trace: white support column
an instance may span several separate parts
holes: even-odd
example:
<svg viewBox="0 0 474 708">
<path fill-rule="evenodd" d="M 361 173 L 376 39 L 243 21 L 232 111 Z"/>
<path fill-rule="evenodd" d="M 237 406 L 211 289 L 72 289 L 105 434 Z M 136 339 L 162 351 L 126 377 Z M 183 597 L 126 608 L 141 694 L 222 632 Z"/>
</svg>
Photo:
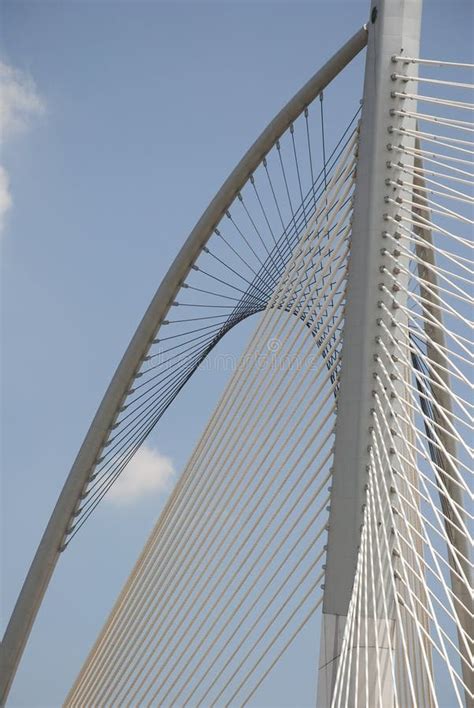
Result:
<svg viewBox="0 0 474 708">
<path fill-rule="evenodd" d="M 419 56 L 419 42 L 421 22 L 421 0 L 372 0 L 365 74 L 351 248 L 346 304 L 341 376 L 338 406 L 322 623 L 317 706 L 323 708 L 330 707 L 356 568 L 361 531 L 369 455 L 372 397 L 374 386 L 377 322 L 381 315 L 377 304 L 381 297 L 379 286 L 382 281 L 389 287 L 393 284 L 379 271 L 382 262 L 381 251 L 386 244 L 383 233 L 387 227 L 384 214 L 395 215 L 390 205 L 386 204 L 387 188 L 385 181 L 389 174 L 387 163 L 394 158 L 387 145 L 391 141 L 387 129 L 396 122 L 389 112 L 399 100 L 392 97 L 394 65 L 391 58 L 395 55 Z M 387 627 L 393 625 L 393 615 L 382 622 L 379 612 L 371 607 L 368 612 L 369 662 L 375 668 L 375 651 L 383 672 L 381 705 L 388 708 L 393 704 L 393 690 L 390 666 L 392 659 Z M 355 690 L 349 689 L 349 705 L 356 704 Z M 357 703 L 363 705 L 363 691 Z M 380 646 L 375 647 L 377 635 Z"/>
</svg>

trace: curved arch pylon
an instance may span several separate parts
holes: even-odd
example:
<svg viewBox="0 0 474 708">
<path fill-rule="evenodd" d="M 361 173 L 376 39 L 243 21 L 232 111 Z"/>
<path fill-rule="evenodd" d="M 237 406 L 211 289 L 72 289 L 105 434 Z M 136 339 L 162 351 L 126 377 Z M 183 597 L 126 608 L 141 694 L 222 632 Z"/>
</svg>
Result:
<svg viewBox="0 0 474 708">
<path fill-rule="evenodd" d="M 0 648 L 0 705 L 4 706 L 34 622 L 63 547 L 67 531 L 88 481 L 91 472 L 109 435 L 128 390 L 179 289 L 219 221 L 243 186 L 265 156 L 291 124 L 322 91 L 367 44 L 367 29 L 364 25 L 341 48 L 294 96 L 268 125 L 244 156 L 219 190 L 199 220 L 181 249 L 158 289 L 128 346 L 97 411 L 65 483 L 34 557 L 15 606 Z"/>
</svg>

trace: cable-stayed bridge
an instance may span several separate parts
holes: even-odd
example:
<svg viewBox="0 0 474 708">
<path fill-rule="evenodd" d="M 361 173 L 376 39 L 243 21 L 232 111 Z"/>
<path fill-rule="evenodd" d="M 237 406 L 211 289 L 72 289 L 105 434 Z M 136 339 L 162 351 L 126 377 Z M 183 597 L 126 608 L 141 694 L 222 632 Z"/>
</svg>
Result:
<svg viewBox="0 0 474 708">
<path fill-rule="evenodd" d="M 317 706 L 436 706 L 473 704 L 472 644 L 471 537 L 472 341 L 473 65 L 420 56 L 421 8 L 420 0 L 382 0 L 371 5 L 368 22 L 303 87 L 265 129 L 217 193 L 178 254 L 142 320 L 110 384 L 77 457 L 39 547 L 2 642 L 2 702 L 6 697 L 41 602 L 61 552 L 72 552 L 74 538 L 190 378 L 223 337 L 251 315 L 256 325 L 241 358 L 134 568 L 65 701 L 66 706 L 209 706 L 258 704 L 258 691 L 312 617 L 320 616 L 320 636 L 315 638 L 315 670 L 318 674 Z M 325 141 L 324 91 L 363 49 L 366 53 L 361 107 L 348 113 L 345 129 L 334 146 Z"/>
</svg>

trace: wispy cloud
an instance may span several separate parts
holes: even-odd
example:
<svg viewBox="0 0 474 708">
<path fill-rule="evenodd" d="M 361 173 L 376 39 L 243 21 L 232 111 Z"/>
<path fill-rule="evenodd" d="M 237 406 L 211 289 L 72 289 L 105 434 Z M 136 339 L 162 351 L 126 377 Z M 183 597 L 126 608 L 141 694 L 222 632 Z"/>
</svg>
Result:
<svg viewBox="0 0 474 708">
<path fill-rule="evenodd" d="M 169 490 L 171 482 L 175 472 L 171 459 L 161 454 L 156 450 L 147 446 L 142 446 L 135 455 L 109 491 L 106 498 L 112 503 L 118 506 L 123 506 L 135 503 L 148 496 Z"/>
<path fill-rule="evenodd" d="M 0 150 L 14 136 L 23 132 L 29 128 L 32 118 L 45 112 L 45 104 L 38 92 L 31 76 L 5 63 L 0 62 Z M 6 214 L 11 207 L 13 202 L 10 187 L 9 177 L 4 167 L 0 165 L 0 233 L 3 229 Z"/>
<path fill-rule="evenodd" d="M 10 208 L 12 204 L 12 199 L 10 190 L 10 186 L 8 174 L 4 168 L 0 164 L 0 234 L 3 229 L 4 217 L 6 213 Z"/>
</svg>

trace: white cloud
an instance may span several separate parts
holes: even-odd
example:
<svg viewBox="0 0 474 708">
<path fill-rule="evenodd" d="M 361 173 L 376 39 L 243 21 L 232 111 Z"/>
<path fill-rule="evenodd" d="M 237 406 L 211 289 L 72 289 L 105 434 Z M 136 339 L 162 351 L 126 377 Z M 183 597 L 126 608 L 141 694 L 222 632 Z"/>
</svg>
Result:
<svg viewBox="0 0 474 708">
<path fill-rule="evenodd" d="M 171 459 L 162 455 L 158 451 L 146 446 L 142 446 L 135 455 L 108 492 L 107 499 L 116 505 L 123 506 L 134 503 L 147 496 L 169 490 L 175 471 Z"/>
<path fill-rule="evenodd" d="M 5 216 L 7 212 L 10 208 L 12 204 L 12 199 L 10 190 L 9 179 L 8 175 L 5 169 L 0 165 L 0 233 L 3 231 Z"/>
<path fill-rule="evenodd" d="M 44 102 L 38 93 L 32 78 L 26 73 L 4 63 L 0 62 L 0 149 L 15 135 L 28 129 L 32 117 L 43 114 L 45 110 Z M 12 205 L 12 199 L 8 175 L 4 167 L 0 165 L 0 233 L 3 229 L 5 216 Z"/>
</svg>

